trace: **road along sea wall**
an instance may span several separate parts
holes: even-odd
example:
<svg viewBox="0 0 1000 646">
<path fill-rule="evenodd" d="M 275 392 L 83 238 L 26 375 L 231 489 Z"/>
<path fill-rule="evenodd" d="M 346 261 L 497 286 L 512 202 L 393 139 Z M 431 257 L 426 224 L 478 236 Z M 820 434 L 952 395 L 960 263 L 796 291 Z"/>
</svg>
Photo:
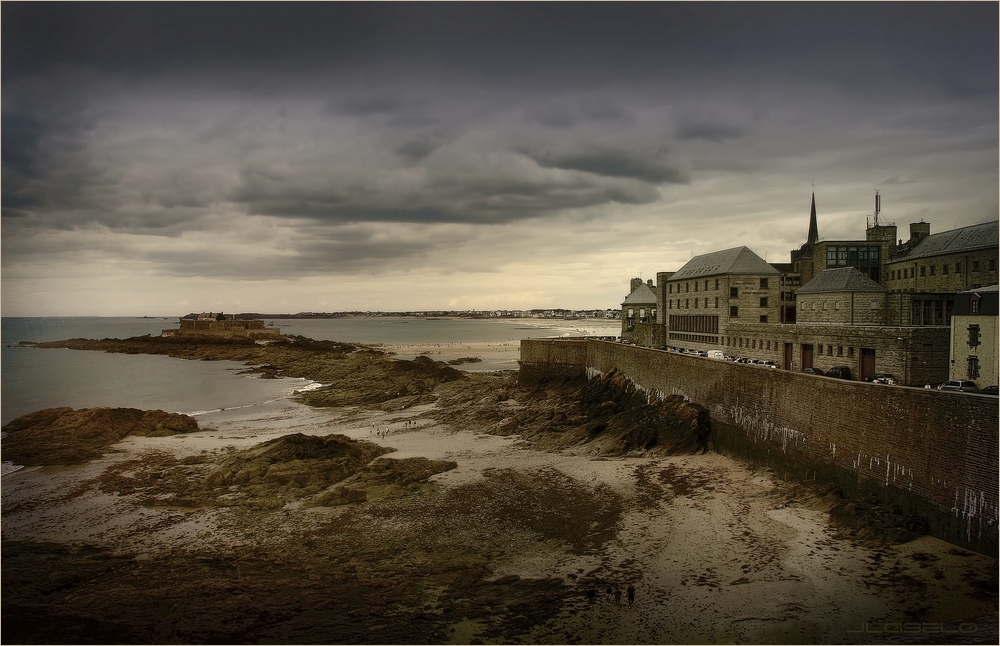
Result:
<svg viewBox="0 0 1000 646">
<path fill-rule="evenodd" d="M 861 500 L 874 496 L 900 513 L 923 520 L 930 535 L 994 556 L 998 550 L 998 482 L 1000 446 L 997 397 L 854 382 L 685 355 L 607 341 L 546 339 L 521 341 L 521 383 L 531 383 L 551 378 L 594 377 L 617 369 L 643 390 L 661 397 L 678 394 L 710 410 L 713 448 L 750 464 L 770 467 L 787 480 L 834 482 L 848 499 Z"/>
</svg>

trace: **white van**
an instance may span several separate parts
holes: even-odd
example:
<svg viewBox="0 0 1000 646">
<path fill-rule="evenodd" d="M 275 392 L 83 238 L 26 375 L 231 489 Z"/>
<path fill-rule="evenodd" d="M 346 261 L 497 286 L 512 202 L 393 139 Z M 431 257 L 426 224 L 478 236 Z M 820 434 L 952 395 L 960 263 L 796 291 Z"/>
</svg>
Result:
<svg viewBox="0 0 1000 646">
<path fill-rule="evenodd" d="M 710 358 L 724 360 L 724 355 L 723 351 L 717 350 L 709 350 L 706 355 Z"/>
</svg>

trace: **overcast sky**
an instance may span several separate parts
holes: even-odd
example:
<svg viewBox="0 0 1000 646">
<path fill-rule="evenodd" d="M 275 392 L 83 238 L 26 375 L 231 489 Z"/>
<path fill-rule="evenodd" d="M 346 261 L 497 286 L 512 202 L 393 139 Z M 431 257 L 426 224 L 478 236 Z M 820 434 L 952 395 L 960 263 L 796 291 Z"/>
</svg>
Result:
<svg viewBox="0 0 1000 646">
<path fill-rule="evenodd" d="M 862 238 L 878 189 L 884 218 L 906 239 L 910 222 L 926 220 L 934 233 L 998 218 L 998 3 L 556 3 L 550 4 L 28 3 L 4 2 L 2 9 L 2 313 L 6 316 L 83 315 L 179 315 L 194 311 L 306 311 L 619 307 L 631 277 L 678 269 L 694 255 L 744 245 L 772 262 L 786 262 L 807 235 L 810 194 L 815 191 L 822 239 Z"/>
</svg>

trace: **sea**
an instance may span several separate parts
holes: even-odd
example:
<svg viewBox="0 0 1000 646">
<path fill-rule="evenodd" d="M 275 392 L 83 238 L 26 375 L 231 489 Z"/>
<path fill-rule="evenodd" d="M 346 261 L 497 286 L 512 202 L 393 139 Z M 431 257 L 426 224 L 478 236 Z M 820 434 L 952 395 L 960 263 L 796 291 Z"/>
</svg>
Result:
<svg viewBox="0 0 1000 646">
<path fill-rule="evenodd" d="M 121 354 L 63 349 L 46 349 L 18 346 L 23 340 L 36 342 L 82 338 L 95 339 L 158 335 L 165 329 L 178 329 L 180 320 L 175 317 L 63 317 L 25 318 L 3 317 L 2 321 L 2 360 L 0 400 L 3 426 L 20 416 L 40 409 L 66 406 L 74 408 L 101 406 L 153 409 L 197 415 L 217 410 L 257 406 L 292 396 L 297 391 L 318 386 L 306 379 L 262 379 L 253 375 L 239 374 L 248 367 L 239 362 L 187 360 L 161 356 Z M 411 317 L 353 317 L 330 319 L 265 319 L 267 324 L 279 326 L 283 334 L 293 334 L 320 340 L 389 345 L 408 344 L 493 344 L 516 343 L 525 338 L 619 335 L 620 321 L 608 320 L 415 318 Z M 471 369 L 481 368 L 478 364 L 465 364 Z"/>
</svg>

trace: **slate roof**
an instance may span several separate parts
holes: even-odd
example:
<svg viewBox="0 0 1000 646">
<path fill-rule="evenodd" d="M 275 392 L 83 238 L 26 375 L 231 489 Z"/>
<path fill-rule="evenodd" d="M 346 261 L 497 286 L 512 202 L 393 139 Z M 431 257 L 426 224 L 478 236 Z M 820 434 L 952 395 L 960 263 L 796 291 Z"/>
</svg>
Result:
<svg viewBox="0 0 1000 646">
<path fill-rule="evenodd" d="M 992 247 L 997 249 L 1000 236 L 1000 222 L 992 221 L 930 235 L 925 238 L 915 245 L 911 251 L 904 256 L 893 260 L 909 260 L 926 257 L 974 251 Z"/>
<path fill-rule="evenodd" d="M 646 283 L 642 283 L 623 301 L 623 305 L 656 305 L 657 301 L 655 293 Z"/>
<path fill-rule="evenodd" d="M 1000 291 L 1000 285 L 990 285 L 971 289 L 958 293 L 989 293 L 996 292 Z"/>
<path fill-rule="evenodd" d="M 886 292 L 886 289 L 853 267 L 845 267 L 824 270 L 797 290 L 797 294 L 833 292 Z"/>
<path fill-rule="evenodd" d="M 671 276 L 670 281 L 698 278 L 715 275 L 736 274 L 745 274 L 767 276 L 781 274 L 778 270 L 773 267 L 745 246 L 695 256 L 675 273 Z"/>
</svg>

